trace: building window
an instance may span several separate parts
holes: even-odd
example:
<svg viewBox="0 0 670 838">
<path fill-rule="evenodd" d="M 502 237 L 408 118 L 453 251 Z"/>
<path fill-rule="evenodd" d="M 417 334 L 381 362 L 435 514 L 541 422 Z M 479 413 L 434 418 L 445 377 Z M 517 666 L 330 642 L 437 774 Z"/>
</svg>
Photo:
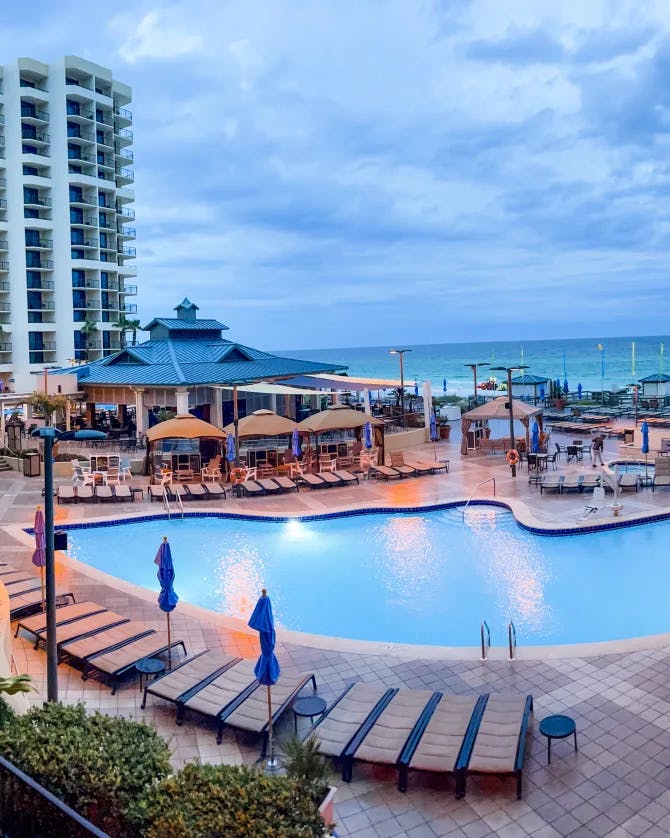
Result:
<svg viewBox="0 0 670 838">
<path fill-rule="evenodd" d="M 38 171 L 37 167 L 31 166 L 24 164 L 23 167 L 23 175 L 38 176 Z"/>
<path fill-rule="evenodd" d="M 101 279 L 101 288 L 105 289 L 109 287 L 109 273 L 106 271 L 101 271 L 100 277 Z"/>
<path fill-rule="evenodd" d="M 101 321 L 106 323 L 111 322 L 110 312 L 107 310 L 103 310 L 101 314 Z"/>
<path fill-rule="evenodd" d="M 26 102 L 21 102 L 21 117 L 36 117 L 36 107 L 34 103 Z"/>
<path fill-rule="evenodd" d="M 74 310 L 73 315 L 73 322 L 84 322 L 86 318 L 86 311 L 82 310 Z"/>
<path fill-rule="evenodd" d="M 39 252 L 31 251 L 26 251 L 26 267 L 41 267 L 41 257 Z"/>
<path fill-rule="evenodd" d="M 43 315 L 41 311 L 34 311 L 30 310 L 27 312 L 28 316 L 28 323 L 43 323 Z"/>
<path fill-rule="evenodd" d="M 77 145 L 72 144 L 68 144 L 68 159 L 73 160 L 81 160 L 81 147 Z"/>
<path fill-rule="evenodd" d="M 84 245 L 84 237 L 83 230 L 77 229 L 71 229 L 71 244 L 76 245 Z"/>
<path fill-rule="evenodd" d="M 96 122 L 103 123 L 105 123 L 104 114 L 103 110 L 101 109 L 96 108 L 95 115 Z"/>
<path fill-rule="evenodd" d="M 28 270 L 26 273 L 27 288 L 38 289 L 42 287 L 42 281 L 40 272 Z"/>
<path fill-rule="evenodd" d="M 101 207 L 107 207 L 108 205 L 106 201 L 106 197 L 105 193 L 99 193 L 98 198 L 98 205 Z"/>
<path fill-rule="evenodd" d="M 40 246 L 40 234 L 39 230 L 27 229 L 25 231 L 25 242 L 26 246 Z"/>
<path fill-rule="evenodd" d="M 83 196 L 83 191 L 81 187 L 73 186 L 69 186 L 69 198 L 70 202 L 82 202 Z"/>
<path fill-rule="evenodd" d="M 102 229 L 107 227 L 107 213 L 103 212 L 99 212 L 99 225 Z"/>
<path fill-rule="evenodd" d="M 28 309 L 42 309 L 42 296 L 40 292 L 36 291 L 27 291 L 27 301 Z"/>
<path fill-rule="evenodd" d="M 84 259 L 85 257 L 84 251 L 82 249 L 74 248 L 72 249 L 71 250 L 71 258 L 74 259 Z"/>
<path fill-rule="evenodd" d="M 86 336 L 79 330 L 74 330 L 74 348 L 80 350 L 86 350 Z"/>
<path fill-rule="evenodd" d="M 96 141 L 101 144 L 105 144 L 105 136 L 104 131 L 97 129 L 96 132 Z"/>
<path fill-rule="evenodd" d="M 109 349 L 111 344 L 111 333 L 108 331 L 102 331 L 102 339 L 103 349 Z"/>
<path fill-rule="evenodd" d="M 108 255 L 105 251 L 101 251 L 99 255 L 99 261 L 104 262 L 108 262 Z"/>
<path fill-rule="evenodd" d="M 76 101 L 72 100 L 67 100 L 66 105 L 66 111 L 68 115 L 80 115 L 80 103 Z"/>
<path fill-rule="evenodd" d="M 72 269 L 72 283 L 73 287 L 83 287 L 85 284 L 85 271 L 82 269 Z"/>
<path fill-rule="evenodd" d="M 86 309 L 86 292 L 83 290 L 73 290 L 72 296 L 73 298 L 73 308 L 78 309 Z"/>
<path fill-rule="evenodd" d="M 83 209 L 79 208 L 70 208 L 70 222 L 74 224 L 83 224 Z"/>
<path fill-rule="evenodd" d="M 81 137 L 81 129 L 79 125 L 75 123 L 67 122 L 67 137 Z"/>
<path fill-rule="evenodd" d="M 29 332 L 29 349 L 38 351 L 39 350 L 43 350 L 44 345 L 42 332 Z"/>
<path fill-rule="evenodd" d="M 32 208 L 24 208 L 24 218 L 39 218 L 39 210 Z"/>
<path fill-rule="evenodd" d="M 37 154 L 38 152 L 37 147 L 24 143 L 22 145 L 22 152 L 28 154 Z"/>
<path fill-rule="evenodd" d="M 106 233 L 102 232 L 99 235 L 100 241 L 100 245 L 101 247 L 105 248 L 107 247 L 108 237 Z"/>
<path fill-rule="evenodd" d="M 24 203 L 39 203 L 39 193 L 36 188 L 28 187 L 24 187 L 23 191 L 24 193 Z"/>
</svg>

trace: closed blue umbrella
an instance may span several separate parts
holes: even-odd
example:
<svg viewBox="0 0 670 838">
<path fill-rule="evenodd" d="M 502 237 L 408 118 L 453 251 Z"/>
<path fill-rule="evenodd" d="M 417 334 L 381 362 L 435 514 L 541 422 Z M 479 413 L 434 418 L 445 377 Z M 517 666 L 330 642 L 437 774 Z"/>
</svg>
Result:
<svg viewBox="0 0 670 838">
<path fill-rule="evenodd" d="M 641 450 L 645 457 L 645 479 L 648 475 L 647 456 L 649 451 L 649 429 L 647 421 L 643 421 L 641 427 L 642 439 L 642 443 Z"/>
<path fill-rule="evenodd" d="M 235 438 L 233 434 L 229 434 L 226 438 L 226 458 L 229 462 L 233 462 L 236 458 L 235 443 Z"/>
<path fill-rule="evenodd" d="M 439 440 L 439 435 L 437 427 L 437 421 L 435 412 L 431 410 L 430 421 L 430 438 L 434 445 L 434 459 L 437 460 L 437 452 L 435 443 Z"/>
<path fill-rule="evenodd" d="M 447 391 L 447 382 L 446 378 L 443 378 L 443 392 L 446 393 Z"/>
<path fill-rule="evenodd" d="M 563 392 L 567 395 L 569 392 L 569 387 L 568 383 L 567 378 L 565 378 L 563 384 Z"/>
<path fill-rule="evenodd" d="M 158 567 L 157 577 L 161 587 L 158 597 L 158 604 L 161 610 L 166 613 L 167 621 L 168 647 L 168 665 L 171 669 L 171 639 L 170 612 L 174 610 L 178 602 L 178 597 L 173 588 L 175 573 L 168 538 L 164 536 L 155 558 L 154 562 Z"/>
<path fill-rule="evenodd" d="M 364 426 L 364 444 L 367 449 L 372 449 L 372 429 L 371 424 L 368 420 Z"/>
<path fill-rule="evenodd" d="M 533 453 L 538 453 L 539 449 L 539 426 L 536 420 L 533 422 L 532 432 L 531 449 Z"/>
<path fill-rule="evenodd" d="M 545 387 L 543 383 L 539 388 L 539 396 L 542 401 L 544 401 L 545 397 Z"/>
<path fill-rule="evenodd" d="M 44 568 L 46 564 L 46 536 L 44 515 L 39 504 L 36 509 L 34 524 L 34 534 L 36 547 L 32 557 L 32 563 L 36 566 L 40 568 L 43 609 L 45 597 L 44 588 Z"/>
<path fill-rule="evenodd" d="M 582 396 L 582 392 L 583 388 L 581 383 L 578 383 L 577 389 L 578 399 L 580 399 L 581 401 Z"/>
<path fill-rule="evenodd" d="M 268 744 L 270 755 L 267 768 L 273 770 L 279 766 L 274 757 L 272 729 L 272 715 L 271 686 L 277 682 L 280 674 L 280 667 L 274 652 L 276 639 L 271 602 L 267 594 L 266 589 L 262 589 L 262 594 L 257 603 L 248 624 L 253 629 L 258 631 L 261 650 L 261 654 L 255 666 L 254 673 L 260 684 L 267 686 L 268 717 Z"/>
<path fill-rule="evenodd" d="M 415 380 L 414 387 L 414 393 L 415 397 L 418 397 L 419 395 L 419 390 L 418 381 Z"/>
<path fill-rule="evenodd" d="M 302 453 L 300 441 L 300 435 L 297 429 L 298 428 L 294 428 L 292 435 L 292 453 L 294 457 L 299 458 Z"/>
</svg>

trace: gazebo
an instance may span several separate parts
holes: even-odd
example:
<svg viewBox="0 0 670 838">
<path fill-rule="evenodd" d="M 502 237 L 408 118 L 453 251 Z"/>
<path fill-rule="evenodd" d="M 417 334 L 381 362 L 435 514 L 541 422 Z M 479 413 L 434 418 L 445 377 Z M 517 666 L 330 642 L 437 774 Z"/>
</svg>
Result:
<svg viewBox="0 0 670 838">
<path fill-rule="evenodd" d="M 312 415 L 301 421 L 297 426 L 299 432 L 312 433 L 317 437 L 321 434 L 333 431 L 362 429 L 369 422 L 373 430 L 375 445 L 379 448 L 380 456 L 380 462 L 383 462 L 384 454 L 384 425 L 383 421 L 364 413 L 343 405 L 333 405 L 325 410 Z"/>
<path fill-rule="evenodd" d="M 670 375 L 663 373 L 654 373 L 638 380 L 642 387 L 642 397 L 657 396 L 665 396 L 669 394 L 670 390 Z"/>
<path fill-rule="evenodd" d="M 461 417 L 462 429 L 461 454 L 467 454 L 467 434 L 472 424 L 477 421 L 492 420 L 509 420 L 509 396 L 501 396 L 485 403 L 467 412 Z M 542 407 L 533 406 L 513 398 L 512 407 L 514 419 L 518 419 L 525 426 L 526 444 L 528 450 L 530 446 L 529 426 L 531 417 L 536 417 L 541 430 L 542 427 Z"/>
<path fill-rule="evenodd" d="M 527 373 L 516 377 L 511 380 L 512 388 L 512 394 L 523 399 L 532 399 L 535 404 L 538 398 L 537 391 L 540 386 L 546 386 L 549 381 L 548 377 L 531 374 Z"/>
<path fill-rule="evenodd" d="M 190 414 L 181 414 L 172 419 L 159 423 L 148 430 L 146 435 L 147 441 L 147 451 L 145 467 L 145 473 L 149 473 L 149 465 L 151 461 L 152 450 L 155 443 L 170 440 L 200 440 L 205 439 L 220 442 L 225 441 L 227 435 L 223 430 Z M 182 457 L 190 459 L 190 452 L 182 452 Z M 198 474 L 201 468 L 198 464 L 197 468 Z M 199 449 L 197 456 L 200 461 Z"/>
</svg>

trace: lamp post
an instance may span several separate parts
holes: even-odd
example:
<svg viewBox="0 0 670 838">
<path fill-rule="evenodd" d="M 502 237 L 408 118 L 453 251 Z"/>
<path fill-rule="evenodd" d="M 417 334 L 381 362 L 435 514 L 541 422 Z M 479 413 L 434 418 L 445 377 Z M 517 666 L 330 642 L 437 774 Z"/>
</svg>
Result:
<svg viewBox="0 0 670 838">
<path fill-rule="evenodd" d="M 400 390 L 401 412 L 401 425 L 404 431 L 405 427 L 405 417 L 404 394 L 404 366 L 403 361 L 405 353 L 413 350 L 408 349 L 391 349 L 389 354 L 398 355 L 400 362 Z"/>
<path fill-rule="evenodd" d="M 512 372 L 527 369 L 529 365 L 520 365 L 508 367 L 491 367 L 492 370 L 506 371 L 507 375 L 507 387 L 509 415 L 510 439 L 510 443 L 514 448 L 514 418 L 513 409 L 512 386 Z M 511 469 L 512 477 L 516 477 L 516 464 L 511 464 Z"/>
<path fill-rule="evenodd" d="M 464 366 L 471 368 L 473 373 L 474 397 L 473 403 L 473 407 L 477 406 L 478 397 L 477 392 L 477 371 L 478 367 L 490 367 L 490 364 L 487 362 L 477 362 L 479 363 L 465 364 Z"/>
</svg>

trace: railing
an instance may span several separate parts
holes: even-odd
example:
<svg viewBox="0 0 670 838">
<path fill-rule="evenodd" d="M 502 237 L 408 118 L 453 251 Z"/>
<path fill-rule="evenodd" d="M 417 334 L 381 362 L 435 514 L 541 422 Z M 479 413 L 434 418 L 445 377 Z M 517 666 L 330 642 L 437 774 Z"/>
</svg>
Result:
<svg viewBox="0 0 670 838">
<path fill-rule="evenodd" d="M 124 287 L 119 289 L 121 293 L 128 295 L 137 295 L 137 286 L 133 285 L 124 285 Z"/>
<path fill-rule="evenodd" d="M 53 240 L 49 239 L 41 239 L 34 241 L 27 241 L 25 245 L 26 249 L 35 248 L 53 249 Z"/>
<path fill-rule="evenodd" d="M 495 477 L 489 477 L 482 481 L 476 485 L 474 490 L 471 495 L 468 499 L 464 507 L 463 512 L 463 519 L 465 519 L 465 513 L 468 506 L 472 500 L 478 488 L 491 480 L 493 483 L 493 492 L 494 498 L 496 493 L 496 481 Z"/>
<path fill-rule="evenodd" d="M 121 310 L 125 312 L 126 313 L 137 313 L 137 304 L 124 304 L 123 308 Z"/>
<path fill-rule="evenodd" d="M 491 639 L 490 630 L 486 620 L 482 619 L 480 628 L 481 646 L 481 661 L 487 661 L 487 652 L 491 645 Z"/>
<path fill-rule="evenodd" d="M 134 155 L 133 151 L 123 147 L 116 145 L 115 148 L 115 154 L 119 157 L 126 160 L 130 161 L 134 161 Z"/>
<path fill-rule="evenodd" d="M 0 343 L 0 353 L 4 353 L 11 352 L 12 350 L 12 344 L 10 343 Z"/>
<path fill-rule="evenodd" d="M 135 219 L 135 210 L 126 206 L 122 205 L 117 205 L 116 210 L 117 214 L 123 217 L 131 219 Z"/>
<path fill-rule="evenodd" d="M 508 625 L 508 638 L 509 660 L 512 661 L 514 660 L 514 652 L 517 647 L 517 635 L 515 625 L 511 619 Z"/>
<path fill-rule="evenodd" d="M 47 143 L 50 143 L 50 136 L 48 133 L 40 132 L 26 132 L 24 129 L 21 136 L 22 140 L 35 141 Z"/>
<path fill-rule="evenodd" d="M 128 227 L 124 227 L 121 225 L 117 225 L 117 233 L 122 236 L 132 238 L 136 238 L 136 228 Z"/>
<path fill-rule="evenodd" d="M 114 109 L 114 115 L 128 121 L 132 121 L 132 112 L 124 108 L 120 107 Z"/>
<path fill-rule="evenodd" d="M 22 105 L 21 112 L 21 118 L 30 118 L 37 119 L 41 121 L 48 122 L 49 120 L 49 112 L 39 109 L 26 108 Z"/>
<path fill-rule="evenodd" d="M 177 506 L 179 507 L 181 514 L 182 520 L 184 517 L 184 510 L 183 503 L 180 492 L 175 492 L 176 502 L 177 500 Z"/>
<path fill-rule="evenodd" d="M 14 836 L 28 836 L 67 835 L 76 838 L 83 836 L 97 836 L 97 838 L 109 838 L 108 834 L 99 829 L 18 768 L 0 756 L 0 822 L 3 826 L 3 835 Z"/>
<path fill-rule="evenodd" d="M 43 196 L 38 196 L 36 199 L 29 195 L 28 197 L 24 196 L 24 205 L 31 206 L 48 207 L 52 207 L 52 202 L 50 198 Z"/>
<path fill-rule="evenodd" d="M 130 129 L 122 128 L 115 131 L 117 136 L 124 139 L 133 140 L 133 131 Z"/>
<path fill-rule="evenodd" d="M 116 176 L 121 179 L 129 181 L 134 181 L 134 170 L 126 167 L 116 169 Z"/>
<path fill-rule="evenodd" d="M 164 485 L 163 490 L 163 504 L 167 514 L 169 520 L 171 518 L 171 514 L 168 491 Z"/>
<path fill-rule="evenodd" d="M 118 247 L 117 251 L 119 255 L 123 256 L 134 257 L 136 256 L 136 247 Z"/>
</svg>

